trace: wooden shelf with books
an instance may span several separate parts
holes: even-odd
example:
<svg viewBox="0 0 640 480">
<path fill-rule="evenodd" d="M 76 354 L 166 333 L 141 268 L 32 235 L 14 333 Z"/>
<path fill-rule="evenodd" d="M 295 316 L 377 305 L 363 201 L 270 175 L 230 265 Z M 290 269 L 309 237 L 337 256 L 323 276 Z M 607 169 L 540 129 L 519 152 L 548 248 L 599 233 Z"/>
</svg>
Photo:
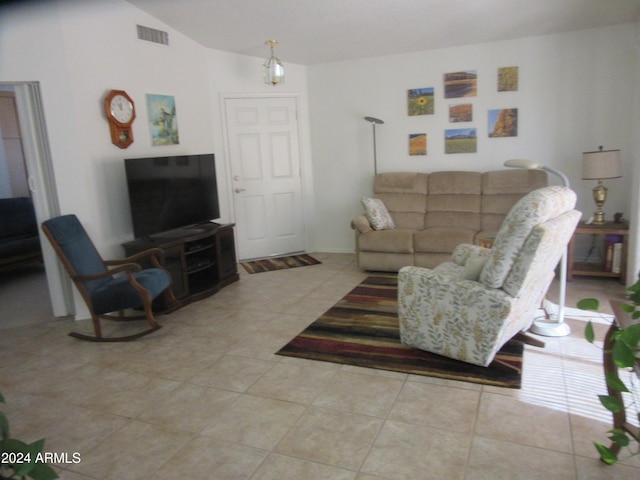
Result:
<svg viewBox="0 0 640 480">
<path fill-rule="evenodd" d="M 574 275 L 618 278 L 622 284 L 626 283 L 626 268 L 629 227 L 627 223 L 619 223 L 609 222 L 601 225 L 589 224 L 580 221 L 568 246 L 568 257 L 567 280 L 571 281 Z M 604 236 L 602 248 L 602 263 L 575 262 L 575 244 L 577 235 L 590 235 L 595 236 L 599 235 Z M 592 244 L 592 250 L 595 245 L 595 240 Z M 588 256 L 592 254 L 591 249 Z"/>
</svg>

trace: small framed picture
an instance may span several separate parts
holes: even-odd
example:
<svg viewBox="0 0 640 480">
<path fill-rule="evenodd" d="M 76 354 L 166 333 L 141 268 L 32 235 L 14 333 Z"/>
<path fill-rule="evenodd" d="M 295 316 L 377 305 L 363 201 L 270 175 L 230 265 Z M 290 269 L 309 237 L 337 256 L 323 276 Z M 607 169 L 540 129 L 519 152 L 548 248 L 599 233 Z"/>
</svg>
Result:
<svg viewBox="0 0 640 480">
<path fill-rule="evenodd" d="M 473 120 L 473 105 L 469 103 L 464 104 L 450 105 L 449 110 L 449 122 L 453 123 L 464 122 L 469 122 Z"/>
<path fill-rule="evenodd" d="M 434 114 L 434 88 L 431 87 L 427 88 L 410 89 L 407 94 L 408 106 L 408 116 L 425 115 L 430 115 Z"/>
<path fill-rule="evenodd" d="M 444 84 L 445 98 L 454 98 L 473 97 L 477 96 L 477 70 L 464 71 L 444 74 Z"/>
<path fill-rule="evenodd" d="M 502 67 L 498 68 L 498 72 L 497 87 L 498 92 L 517 91 L 518 89 L 519 71 L 519 67 L 515 66 L 510 67 Z"/>
<path fill-rule="evenodd" d="M 445 130 L 445 154 L 472 153 L 477 153 L 477 133 L 476 128 L 461 128 L 459 129 L 449 129 Z"/>
<path fill-rule="evenodd" d="M 488 135 L 490 138 L 505 137 L 514 137 L 518 135 L 518 108 L 510 108 L 508 109 L 499 109 L 489 110 L 488 127 Z"/>
<path fill-rule="evenodd" d="M 427 133 L 417 133 L 415 134 L 409 134 L 409 155 L 412 156 L 427 155 Z"/>
<path fill-rule="evenodd" d="M 146 94 L 148 118 L 152 142 L 152 146 L 172 145 L 179 144 L 179 138 L 175 99 L 173 96 L 166 95 Z"/>
</svg>

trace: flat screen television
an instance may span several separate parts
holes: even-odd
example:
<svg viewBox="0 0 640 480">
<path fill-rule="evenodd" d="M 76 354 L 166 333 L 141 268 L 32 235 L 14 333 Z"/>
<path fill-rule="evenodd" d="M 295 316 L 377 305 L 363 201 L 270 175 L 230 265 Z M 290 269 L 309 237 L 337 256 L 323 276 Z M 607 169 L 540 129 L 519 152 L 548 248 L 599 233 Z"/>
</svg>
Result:
<svg viewBox="0 0 640 480">
<path fill-rule="evenodd" d="M 138 238 L 161 234 L 180 228 L 212 221 L 220 217 L 214 153 L 194 155 L 170 156 L 146 158 L 125 159 L 125 167 L 134 235 Z"/>
</svg>

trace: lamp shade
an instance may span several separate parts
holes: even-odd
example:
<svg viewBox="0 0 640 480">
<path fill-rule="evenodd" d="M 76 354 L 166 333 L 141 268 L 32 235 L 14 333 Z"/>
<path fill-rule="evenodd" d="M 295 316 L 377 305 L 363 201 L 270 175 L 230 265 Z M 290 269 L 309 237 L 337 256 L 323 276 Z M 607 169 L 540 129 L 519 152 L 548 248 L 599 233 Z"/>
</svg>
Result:
<svg viewBox="0 0 640 480">
<path fill-rule="evenodd" d="M 583 153 L 582 172 L 582 179 L 589 180 L 597 180 L 614 178 L 618 178 L 622 176 L 620 150 L 601 150 Z"/>
</svg>

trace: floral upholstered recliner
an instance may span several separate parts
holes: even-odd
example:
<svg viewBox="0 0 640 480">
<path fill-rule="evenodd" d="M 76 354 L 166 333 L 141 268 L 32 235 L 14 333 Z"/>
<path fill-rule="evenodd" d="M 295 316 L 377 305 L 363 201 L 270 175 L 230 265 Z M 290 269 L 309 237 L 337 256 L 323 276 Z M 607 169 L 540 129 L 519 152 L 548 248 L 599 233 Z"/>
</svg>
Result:
<svg viewBox="0 0 640 480">
<path fill-rule="evenodd" d="M 491 249 L 468 244 L 457 245 L 452 255 L 452 260 L 431 269 L 416 267 L 403 267 L 399 273 L 398 301 L 401 341 L 405 344 L 427 351 L 481 366 L 489 366 L 498 351 L 511 337 L 529 328 L 554 276 L 554 270 L 562 256 L 582 214 L 575 209 L 576 194 L 567 187 L 552 186 L 534 190 L 517 202 L 508 214 L 499 230 Z"/>
</svg>

